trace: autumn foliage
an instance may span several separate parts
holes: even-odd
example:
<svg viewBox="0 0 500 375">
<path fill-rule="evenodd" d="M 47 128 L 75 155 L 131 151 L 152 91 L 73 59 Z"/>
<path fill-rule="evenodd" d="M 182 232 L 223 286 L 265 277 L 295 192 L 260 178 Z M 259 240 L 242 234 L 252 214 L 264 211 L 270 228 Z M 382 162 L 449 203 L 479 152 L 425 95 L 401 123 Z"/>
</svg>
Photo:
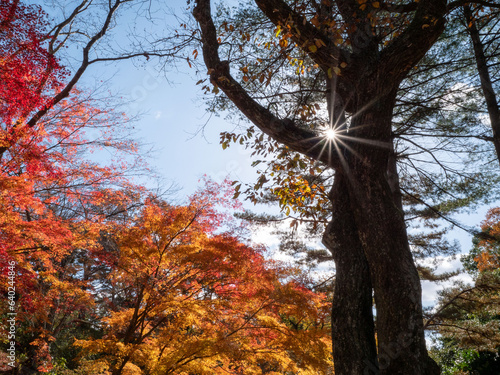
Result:
<svg viewBox="0 0 500 375">
<path fill-rule="evenodd" d="M 476 245 L 476 252 L 477 254 L 474 259 L 480 272 L 496 270 L 500 268 L 500 251 L 498 238 L 500 238 L 500 208 L 496 207 L 489 210 L 484 221 L 481 224 L 481 230 L 487 236 L 481 236 L 485 238 L 480 238 Z"/>
<path fill-rule="evenodd" d="M 107 255 L 97 250 L 102 231 L 107 227 L 116 210 L 123 210 L 140 194 L 141 188 L 133 185 L 125 178 L 130 165 L 101 165 L 92 160 L 88 152 L 105 147 L 109 150 L 122 151 L 133 151 L 135 147 L 133 143 L 112 140 L 114 126 L 127 123 L 122 116 L 92 106 L 92 99 L 81 93 L 76 93 L 73 98 L 62 102 L 35 128 L 31 128 L 6 152 L 1 160 L 0 190 L 0 263 L 4 272 L 9 262 L 16 261 L 17 320 L 25 325 L 26 353 L 39 370 L 50 369 L 50 355 L 39 350 L 48 351 L 47 345 L 54 340 L 75 317 L 75 311 L 83 312 L 92 307 L 86 288 L 87 281 L 74 279 L 78 271 L 70 263 L 82 256 L 105 260 Z M 6 273 L 2 272 L 2 289 L 6 291 Z M 95 132 L 94 137 L 89 137 L 85 132 Z M 38 363 L 35 358 L 49 358 Z"/>
<path fill-rule="evenodd" d="M 115 208 L 125 209 L 133 197 L 140 195 L 141 188 L 130 183 L 126 177 L 132 163 L 97 163 L 90 153 L 105 148 L 112 153 L 134 153 L 136 149 L 134 143 L 124 138 L 128 121 L 122 114 L 102 109 L 106 103 L 93 94 L 75 91 L 72 96 L 59 102 L 33 127 L 25 122 L 29 115 L 50 104 L 52 92 L 64 77 L 64 71 L 45 44 L 47 37 L 45 15 L 38 7 L 24 5 L 18 1 L 5 1 L 0 4 L 0 145 L 2 152 L 0 159 L 0 288 L 7 297 L 8 283 L 8 264 L 15 264 L 15 296 L 17 365 L 33 371 L 49 371 L 53 366 L 53 345 L 85 312 L 90 311 L 93 303 L 86 289 L 87 281 L 76 279 L 77 270 L 70 263 L 84 256 L 100 260 L 106 256 L 97 251 L 102 231 L 108 224 Z M 5 298 L 1 303 L 2 317 L 6 317 L 8 302 Z M 8 343 L 7 335 L 2 331 L 2 344 Z"/>
<path fill-rule="evenodd" d="M 5 321 L 14 310 L 16 359 L 14 369 L 5 364 L 5 352 L 0 352 L 0 367 L 14 373 L 95 374 L 177 374 L 326 373 L 331 368 L 328 305 L 325 295 L 312 291 L 300 271 L 266 259 L 262 248 L 250 245 L 243 240 L 241 223 L 232 219 L 232 211 L 240 208 L 229 182 L 218 184 L 209 180 L 183 204 L 173 204 L 135 184 L 130 175 L 144 166 L 135 143 L 126 136 L 128 120 L 124 114 L 112 110 L 114 104 L 99 97 L 96 93 L 73 89 L 70 96 L 53 104 L 52 97 L 65 78 L 65 71 L 48 45 L 48 22 L 40 8 L 14 0 L 0 3 L 0 290 L 6 297 L 13 284 L 16 293 L 0 302 L 2 322 L 1 346 L 10 346 Z M 43 108 L 49 110 L 35 123 L 29 124 L 29 116 Z M 14 263 L 14 284 L 8 276 Z M 104 158 L 103 150 L 113 158 Z"/>
<path fill-rule="evenodd" d="M 94 211 L 90 220 L 80 217 L 67 219 L 55 218 L 50 220 L 66 229 L 66 235 L 60 237 L 53 233 L 46 234 L 47 238 L 61 239 L 60 245 L 28 252 L 5 252 L 5 260 L 16 259 L 18 272 L 27 276 L 24 284 L 19 280 L 18 289 L 32 291 L 32 299 L 19 299 L 19 316 L 24 325 L 22 333 L 29 337 L 27 354 L 42 372 L 58 368 L 54 355 L 71 334 L 78 339 L 68 341 L 66 350 L 75 353 L 69 366 L 85 373 L 100 374 L 263 373 L 327 373 L 330 366 L 329 311 L 326 297 L 305 287 L 300 271 L 265 259 L 262 249 L 249 246 L 240 240 L 241 226 L 220 209 L 235 209 L 238 204 L 231 198 L 233 192 L 228 181 L 221 185 L 206 180 L 205 187 L 190 197 L 186 205 L 172 205 L 151 194 L 142 201 L 139 194 L 127 196 L 116 191 L 114 195 L 107 195 L 105 204 L 94 193 Z M 123 215 L 102 215 L 98 212 L 116 212 L 117 203 L 113 204 L 111 197 L 122 206 L 131 202 Z"/>
<path fill-rule="evenodd" d="M 53 53 L 47 48 L 48 36 L 48 24 L 46 14 L 37 6 L 23 4 L 18 0 L 8 0 L 0 2 L 0 82 L 0 117 L 3 127 L 0 142 L 0 146 L 10 145 L 16 138 L 21 137 L 26 124 L 24 124 L 29 115 L 45 106 L 50 104 L 51 94 L 55 88 L 59 86 L 65 75 L 65 71 L 59 64 Z"/>
<path fill-rule="evenodd" d="M 133 373 L 164 374 L 190 373 L 203 374 L 227 373 L 242 374 L 261 373 L 264 369 L 269 373 L 318 373 L 326 372 L 329 366 L 328 311 L 324 296 L 312 292 L 294 281 L 294 270 L 285 268 L 264 258 L 262 251 L 244 244 L 231 232 L 219 232 L 227 223 L 215 209 L 215 205 L 223 203 L 212 189 L 218 187 L 214 185 L 192 196 L 186 206 L 177 206 L 149 197 L 130 225 L 118 227 L 112 237 L 119 254 L 114 268 L 108 276 L 109 288 L 104 294 L 107 315 L 102 318 L 104 337 L 94 340 L 80 340 L 75 343 L 87 355 L 100 355 L 100 365 L 104 365 L 111 374 Z"/>
</svg>

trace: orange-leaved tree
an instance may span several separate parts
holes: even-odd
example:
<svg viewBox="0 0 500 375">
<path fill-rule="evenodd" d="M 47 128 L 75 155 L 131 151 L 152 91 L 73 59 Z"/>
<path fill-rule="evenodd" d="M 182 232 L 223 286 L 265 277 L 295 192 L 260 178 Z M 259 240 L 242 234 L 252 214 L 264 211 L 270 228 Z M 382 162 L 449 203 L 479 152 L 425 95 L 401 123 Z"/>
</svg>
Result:
<svg viewBox="0 0 500 375">
<path fill-rule="evenodd" d="M 109 226 L 114 225 L 128 206 L 137 203 L 142 189 L 129 182 L 131 162 L 100 164 L 88 152 L 104 148 L 111 152 L 135 153 L 136 145 L 125 138 L 123 132 L 127 127 L 127 120 L 122 114 L 97 106 L 98 98 L 82 92 L 77 92 L 72 98 L 60 101 L 35 128 L 28 128 L 17 142 L 11 146 L 0 161 L 0 264 L 2 268 L 0 287 L 6 293 L 9 286 L 8 265 L 15 264 L 15 310 L 16 315 L 18 356 L 22 366 L 45 371 L 52 367 L 54 341 L 66 332 L 66 328 L 86 324 L 93 305 L 92 283 L 96 277 L 89 263 L 112 264 L 114 254 L 102 250 L 103 236 Z M 2 301 L 2 315 L 10 311 L 7 301 Z M 130 162 L 138 161 L 131 156 Z"/>
<path fill-rule="evenodd" d="M 297 281 L 297 271 L 265 259 L 261 249 L 244 244 L 237 234 L 237 227 L 228 225 L 228 218 L 218 210 L 222 205 L 234 204 L 228 196 L 232 195 L 227 182 L 222 187 L 210 181 L 207 186 L 191 197 L 186 205 L 173 205 L 152 197 L 148 198 L 130 225 L 118 227 L 111 237 L 119 254 L 116 266 L 108 277 L 108 288 L 102 321 L 104 334 L 101 339 L 78 340 L 75 345 L 82 349 L 82 357 L 100 358 L 86 363 L 87 369 L 104 368 L 114 375 L 129 373 L 166 374 L 194 373 L 199 374 L 223 374 L 282 373 L 287 370 L 296 373 L 326 373 L 330 365 L 329 315 L 325 296 L 312 291 Z M 220 197 L 219 192 L 230 192 L 225 196 Z"/>
<path fill-rule="evenodd" d="M 54 343 L 68 327 L 88 316 L 92 305 L 90 286 L 92 277 L 84 270 L 79 281 L 77 276 L 86 263 L 82 259 L 109 261 L 110 255 L 99 251 L 98 243 L 112 213 L 103 209 L 114 204 L 119 212 L 140 192 L 125 179 L 126 164 L 100 166 L 84 153 L 100 147 L 134 153 L 134 145 L 109 133 L 117 124 L 124 125 L 125 119 L 120 115 L 96 106 L 97 98 L 73 90 L 73 97 L 68 96 L 85 69 L 79 69 L 68 82 L 64 83 L 68 74 L 55 55 L 65 45 L 68 35 L 66 29 L 81 12 L 74 12 L 63 22 L 50 29 L 48 18 L 40 7 L 17 0 L 7 0 L 0 3 L 0 284 L 0 291 L 9 293 L 9 300 L 2 301 L 1 312 L 2 318 L 15 316 L 15 340 L 17 352 L 15 365 L 22 368 L 18 371 L 48 371 L 52 366 L 54 349 L 61 346 Z M 2 334 L 2 343 L 10 342 L 7 334 Z M 91 44 L 83 51 L 88 54 Z"/>
<path fill-rule="evenodd" d="M 473 259 L 476 263 L 477 268 L 480 272 L 487 271 L 492 271 L 500 268 L 500 208 L 496 207 L 489 210 L 484 221 L 481 224 L 481 232 L 474 241 L 475 242 L 475 246 L 473 250 Z"/>
</svg>

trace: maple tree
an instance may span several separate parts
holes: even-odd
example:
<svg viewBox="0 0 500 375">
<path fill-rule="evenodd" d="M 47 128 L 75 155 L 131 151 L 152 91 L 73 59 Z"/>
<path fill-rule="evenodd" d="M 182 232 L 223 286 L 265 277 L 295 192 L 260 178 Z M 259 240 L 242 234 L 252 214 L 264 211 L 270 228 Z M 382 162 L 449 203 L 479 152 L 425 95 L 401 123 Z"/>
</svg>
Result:
<svg viewBox="0 0 500 375">
<path fill-rule="evenodd" d="M 100 360 L 84 366 L 102 366 L 113 374 L 146 372 L 152 374 L 189 373 L 277 373 L 288 371 L 295 373 L 327 373 L 330 366 L 329 317 L 328 306 L 323 295 L 309 290 L 296 281 L 296 271 L 265 260 L 261 251 L 241 243 L 233 229 L 228 232 L 229 218 L 220 211 L 221 205 L 234 207 L 235 202 L 229 197 L 233 194 L 228 182 L 221 186 L 209 181 L 206 187 L 192 196 L 186 206 L 175 206 L 151 196 L 137 212 L 129 225 L 116 227 L 110 236 L 118 252 L 117 262 L 108 276 L 108 287 L 100 293 L 104 296 L 102 321 L 104 337 L 97 339 L 77 340 L 75 346 L 82 348 L 82 357 L 99 355 Z M 220 192 L 229 192 L 224 199 Z"/>
<path fill-rule="evenodd" d="M 0 74 L 2 78 L 2 85 L 0 96 L 2 103 L 2 137 L 0 141 L 0 157 L 19 141 L 30 128 L 36 128 L 38 124 L 54 106 L 69 96 L 90 66 L 97 63 L 122 60 L 138 57 L 144 57 L 144 53 L 128 53 L 118 52 L 113 48 L 102 48 L 101 43 L 110 42 L 108 35 L 122 9 L 136 7 L 140 9 L 145 0 L 116 0 L 110 3 L 95 3 L 89 0 L 82 0 L 67 7 L 61 7 L 62 12 L 49 21 L 46 14 L 39 5 L 26 4 L 19 0 L 5 0 L 0 6 Z M 74 54 L 69 58 L 78 63 L 72 70 L 62 67 L 60 60 L 68 59 L 65 48 L 75 48 L 82 52 L 79 56 Z"/>
<path fill-rule="evenodd" d="M 39 8 L 32 5 L 25 5 L 15 0 L 8 0 L 0 3 L 0 76 L 3 82 L 0 93 L 1 107 L 1 120 L 4 125 L 13 123 L 19 118 L 26 118 L 36 109 L 48 104 L 48 91 L 43 88 L 52 89 L 59 85 L 64 73 L 54 56 L 49 53 L 43 45 L 46 38 L 44 31 L 48 25 L 45 14 Z M 2 142 L 9 141 L 3 137 Z"/>
<path fill-rule="evenodd" d="M 86 41 L 74 42 L 74 35 L 81 35 L 77 20 L 93 9 L 88 1 L 82 1 L 58 23 L 52 26 L 47 15 L 40 7 L 17 0 L 7 0 L 0 3 L 0 204 L 2 211 L 0 218 L 0 262 L 2 266 L 2 290 L 7 290 L 7 264 L 15 263 L 17 292 L 15 299 L 16 304 L 18 364 L 23 371 L 49 371 L 53 364 L 53 354 L 57 347 L 55 341 L 68 333 L 69 327 L 85 325 L 85 316 L 91 316 L 92 301 L 88 286 L 93 280 L 87 269 L 88 264 L 110 261 L 112 254 L 97 251 L 105 227 L 130 205 L 136 204 L 142 189 L 129 181 L 132 163 L 138 162 L 137 167 L 142 168 L 135 144 L 127 138 L 128 120 L 121 113 L 111 110 L 116 104 L 95 94 L 75 90 L 75 86 L 89 65 L 96 62 L 92 55 L 96 42 L 102 39 L 122 2 L 117 0 L 112 6 L 97 5 L 106 11 L 102 26 L 96 21 L 92 28 L 87 28 Z M 82 62 L 74 73 L 62 67 L 58 56 L 71 43 L 82 45 Z M 98 163 L 88 153 L 105 149 L 112 155 L 122 155 L 120 163 L 113 161 L 107 166 Z M 83 279 L 79 280 L 73 272 L 83 272 Z M 2 315 L 7 311 L 8 305 L 2 304 Z M 123 132 L 117 131 L 119 125 Z"/>
<path fill-rule="evenodd" d="M 102 99 L 80 92 L 70 99 L 61 101 L 37 126 L 26 131 L 22 138 L 5 153 L 0 164 L 0 183 L 2 190 L 0 197 L 0 261 L 2 268 L 2 290 L 7 290 L 7 265 L 14 261 L 16 265 L 16 287 L 19 291 L 16 298 L 17 314 L 16 318 L 19 325 L 19 354 L 23 353 L 30 360 L 20 366 L 33 366 L 40 371 L 51 369 L 52 363 L 49 348 L 72 322 L 85 320 L 78 317 L 90 313 L 92 301 L 88 286 L 92 281 L 81 266 L 73 263 L 88 257 L 94 261 L 110 262 L 109 254 L 98 251 L 103 231 L 118 213 L 113 210 L 123 210 L 135 203 L 142 189 L 131 183 L 128 176 L 132 171 L 130 162 L 140 162 L 140 158 L 124 158 L 121 164 L 101 165 L 90 159 L 90 151 L 105 148 L 112 153 L 133 155 L 137 149 L 135 144 L 125 137 L 127 119 L 120 114 L 98 108 L 97 103 L 104 104 Z M 83 272 L 84 278 L 78 281 L 77 272 Z M 2 312 L 9 307 L 3 303 Z"/>
<path fill-rule="evenodd" d="M 0 217 L 0 262 L 2 266 L 2 290 L 7 292 L 7 265 L 15 264 L 17 294 L 14 301 L 18 307 L 17 323 L 26 329 L 27 342 L 17 342 L 21 353 L 29 358 L 33 366 L 41 370 L 48 370 L 51 364 L 48 349 L 49 335 L 42 327 L 48 320 L 49 309 L 43 308 L 53 301 L 58 288 L 47 295 L 47 286 L 55 282 L 61 286 L 54 278 L 58 262 L 67 254 L 72 235 L 69 222 L 56 217 L 51 209 L 64 194 L 57 197 L 50 193 L 51 188 L 71 191 L 71 172 L 75 175 L 75 182 L 84 175 L 85 171 L 67 167 L 73 162 L 72 155 L 79 145 L 79 139 L 72 136 L 76 133 L 79 137 L 78 125 L 71 123 L 51 125 L 47 123 L 36 129 L 27 125 L 26 119 L 34 113 L 50 106 L 51 92 L 60 86 L 64 73 L 56 59 L 46 47 L 47 39 L 46 29 L 48 25 L 45 14 L 36 6 L 23 4 L 18 1 L 6 1 L 0 4 L 0 100 L 1 110 L 0 147 L 2 151 L 0 183 L 1 188 L 0 203 L 2 210 Z M 2 317 L 9 307 L 2 303 Z M 41 322 L 33 330 L 30 322 Z M 68 147 L 75 140 L 75 148 Z M 3 341 L 9 336 L 3 335 Z"/>
<path fill-rule="evenodd" d="M 54 90 L 61 84 L 61 80 L 64 76 L 64 72 L 56 59 L 44 46 L 47 36 L 45 30 L 48 26 L 45 14 L 38 7 L 31 5 L 26 5 L 14 0 L 8 0 L 0 4 L 0 75 L 2 82 L 0 94 L 2 131 L 0 142 L 2 153 L 4 149 L 21 137 L 26 127 L 25 120 L 36 111 L 49 105 L 50 97 L 49 91 Z"/>
<path fill-rule="evenodd" d="M 105 34 L 119 6 L 129 1 L 116 1 L 110 5 L 103 26 L 84 44 L 82 64 L 72 76 L 63 69 L 54 55 L 79 32 L 77 19 L 91 6 L 90 2 L 82 1 L 67 18 L 50 30 L 44 14 L 37 6 L 27 6 L 18 1 L 2 2 L 1 89 L 2 96 L 0 230 L 1 289 L 7 292 L 9 264 L 15 264 L 17 294 L 14 300 L 16 308 L 16 367 L 11 372 L 32 373 L 58 371 L 67 363 L 74 366 L 76 348 L 71 338 L 75 336 L 84 357 L 102 348 L 109 361 L 82 360 L 82 371 L 97 373 L 109 369 L 115 373 L 153 366 L 159 371 L 175 372 L 180 368 L 224 369 L 237 372 L 248 369 L 326 371 L 329 367 L 328 314 L 324 297 L 303 287 L 295 278 L 295 272 L 265 260 L 259 251 L 241 243 L 233 232 L 227 232 L 228 217 L 215 212 L 214 206 L 224 202 L 215 196 L 220 187 L 209 184 L 206 192 L 193 196 L 188 207 L 173 206 L 152 197 L 144 201 L 143 189 L 129 181 L 127 157 L 106 166 L 91 160 L 88 153 L 100 149 L 132 155 L 131 161 L 137 162 L 136 145 L 116 133 L 117 124 L 124 130 L 127 118 L 104 107 L 107 102 L 75 89 L 76 83 L 90 64 L 114 58 L 101 57 L 91 58 L 89 54 L 94 44 Z M 155 253 L 153 243 L 163 237 L 172 240 L 160 253 Z M 183 345 L 185 351 L 167 345 L 169 338 Z M 131 305 L 140 314 L 127 321 Z M 5 317 L 10 305 L 3 301 L 1 313 Z M 144 361 L 147 354 L 156 356 L 157 361 Z M 223 225 L 227 233 L 216 233 Z M 142 262 L 136 251 L 144 251 Z M 177 306 L 174 314 L 164 314 Z M 176 350 L 179 357 L 172 363 Z M 125 361 L 117 360 L 125 353 Z M 105 323 L 103 330 L 95 328 Z"/>
</svg>

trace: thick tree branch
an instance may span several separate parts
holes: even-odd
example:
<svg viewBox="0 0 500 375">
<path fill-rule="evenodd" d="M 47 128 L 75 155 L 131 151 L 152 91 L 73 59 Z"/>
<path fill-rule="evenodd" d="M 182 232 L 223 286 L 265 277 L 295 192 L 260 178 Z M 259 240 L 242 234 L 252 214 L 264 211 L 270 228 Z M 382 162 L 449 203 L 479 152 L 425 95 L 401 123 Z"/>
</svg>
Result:
<svg viewBox="0 0 500 375">
<path fill-rule="evenodd" d="M 293 39 L 304 51 L 308 52 L 309 56 L 326 72 L 333 66 L 338 66 L 342 62 L 348 61 L 349 57 L 349 52 L 339 47 L 330 38 L 309 22 L 301 15 L 296 12 L 283 0 L 254 0 L 257 5 L 273 24 L 283 26 L 290 25 Z M 309 49 L 309 46 L 315 45 L 315 40 L 319 40 L 325 45 L 321 47 Z"/>
<path fill-rule="evenodd" d="M 220 60 L 218 50 L 219 46 L 217 38 L 217 32 L 210 13 L 210 0 L 197 0 L 197 4 L 193 11 L 194 16 L 200 26 L 201 30 L 203 49 L 203 56 L 212 83 L 220 88 L 245 116 L 251 120 L 259 129 L 279 142 L 284 144 L 293 150 L 334 167 L 339 164 L 338 157 L 322 151 L 326 139 L 311 131 L 297 126 L 291 119 L 280 119 L 267 109 L 254 100 L 240 84 L 231 76 L 228 62 Z"/>
<path fill-rule="evenodd" d="M 418 7 L 411 23 L 408 28 L 381 52 L 379 63 L 379 72 L 382 76 L 391 77 L 391 81 L 398 83 L 405 77 L 407 73 L 425 54 L 437 39 L 444 29 L 445 21 L 445 16 L 447 9 L 446 4 L 446 0 L 423 0 L 418 3 Z"/>
</svg>

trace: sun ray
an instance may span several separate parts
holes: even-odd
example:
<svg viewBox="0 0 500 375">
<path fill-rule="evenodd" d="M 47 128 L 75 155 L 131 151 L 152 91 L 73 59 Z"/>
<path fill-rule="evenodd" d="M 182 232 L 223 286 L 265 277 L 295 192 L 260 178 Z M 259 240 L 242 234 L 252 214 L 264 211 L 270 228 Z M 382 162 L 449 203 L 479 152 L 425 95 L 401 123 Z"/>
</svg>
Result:
<svg viewBox="0 0 500 375">
<path fill-rule="evenodd" d="M 350 141 L 360 143 L 367 144 L 383 148 L 390 148 L 391 146 L 390 142 L 385 142 L 373 140 L 368 139 L 364 138 L 353 137 L 349 136 L 340 135 L 336 137 L 338 138 L 342 138 L 347 139 Z"/>
</svg>

